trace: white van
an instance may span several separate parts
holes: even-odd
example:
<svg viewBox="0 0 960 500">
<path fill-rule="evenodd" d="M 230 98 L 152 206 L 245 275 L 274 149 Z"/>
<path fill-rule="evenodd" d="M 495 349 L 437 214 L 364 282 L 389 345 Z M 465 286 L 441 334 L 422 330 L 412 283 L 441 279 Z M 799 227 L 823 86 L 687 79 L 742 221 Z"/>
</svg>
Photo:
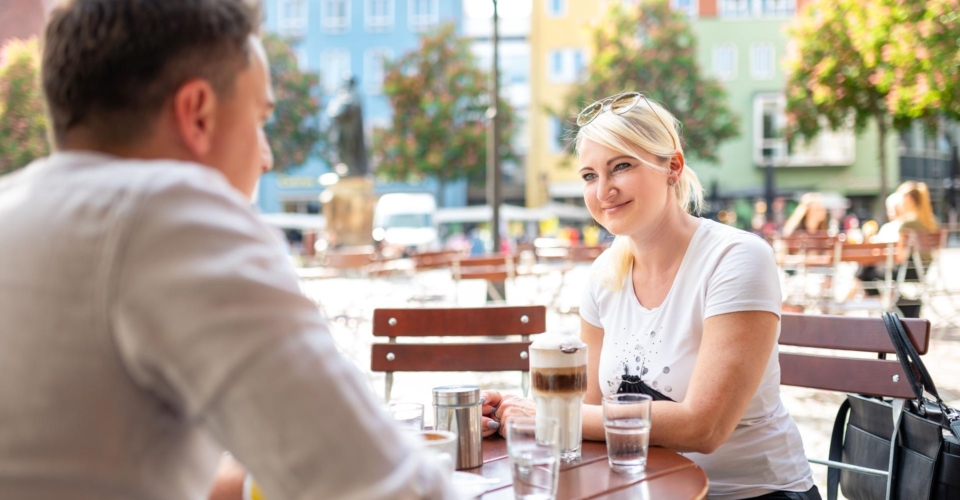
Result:
<svg viewBox="0 0 960 500">
<path fill-rule="evenodd" d="M 405 248 L 414 248 L 419 251 L 435 249 L 439 247 L 435 197 L 428 193 L 388 193 L 380 197 L 375 208 L 373 236 L 374 240 L 383 242 L 389 245 Z"/>
</svg>

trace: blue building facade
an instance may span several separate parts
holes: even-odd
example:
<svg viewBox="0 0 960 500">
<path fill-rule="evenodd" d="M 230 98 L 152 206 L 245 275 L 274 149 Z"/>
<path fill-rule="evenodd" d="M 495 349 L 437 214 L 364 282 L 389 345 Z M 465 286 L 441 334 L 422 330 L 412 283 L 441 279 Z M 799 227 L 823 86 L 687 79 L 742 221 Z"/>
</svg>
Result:
<svg viewBox="0 0 960 500">
<path fill-rule="evenodd" d="M 321 112 L 343 81 L 343 76 L 348 73 L 355 77 L 362 100 L 365 128 L 369 140 L 371 128 L 389 126 L 392 113 L 387 97 L 382 93 L 383 61 L 395 59 L 416 48 L 420 34 L 444 23 L 452 22 L 461 26 L 462 4 L 460 0 L 263 0 L 265 12 L 264 30 L 294 40 L 293 46 L 301 68 L 320 74 L 324 100 Z M 305 164 L 281 174 L 273 172 L 264 175 L 259 185 L 257 205 L 265 213 L 286 212 L 315 213 L 320 210 L 318 198 L 323 189 L 318 180 L 320 175 L 330 171 L 330 166 L 313 158 Z M 429 192 L 437 194 L 436 182 L 427 181 L 421 184 L 377 183 L 374 189 L 380 194 L 388 192 Z M 438 202 L 446 206 L 460 206 L 466 204 L 466 180 L 449 184 Z"/>
</svg>

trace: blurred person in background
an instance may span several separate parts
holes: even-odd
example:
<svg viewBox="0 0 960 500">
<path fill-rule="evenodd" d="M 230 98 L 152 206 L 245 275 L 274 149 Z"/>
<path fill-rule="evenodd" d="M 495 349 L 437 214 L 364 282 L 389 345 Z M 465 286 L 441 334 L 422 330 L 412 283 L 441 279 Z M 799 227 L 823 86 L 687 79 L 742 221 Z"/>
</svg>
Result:
<svg viewBox="0 0 960 500">
<path fill-rule="evenodd" d="M 939 224 L 933 212 L 927 185 L 923 182 L 907 181 L 899 186 L 897 190 L 888 197 L 885 203 L 890 221 L 881 226 L 878 232 L 869 241 L 873 243 L 895 243 L 909 236 L 910 232 L 929 233 L 939 230 Z M 887 270 L 879 266 L 863 266 L 857 271 L 855 284 L 846 298 L 852 298 L 861 291 L 868 296 L 877 296 L 881 292 L 875 287 L 864 287 L 863 282 L 878 282 L 884 279 Z M 922 304 L 918 298 L 913 299 L 900 297 L 896 303 L 904 317 L 918 318 Z M 912 261 L 908 261 L 905 277 L 905 282 L 917 281 L 919 277 Z M 921 260 L 930 261 L 930 255 L 921 255 Z"/>
<path fill-rule="evenodd" d="M 0 179 L 0 429 L 0 498 L 39 500 L 201 500 L 209 495 L 224 448 L 251 470 L 270 498 L 446 499 L 455 496 L 440 467 L 394 424 L 359 372 L 340 355 L 315 304 L 302 294 L 279 235 L 263 224 L 249 204 L 258 179 L 272 164 L 263 129 L 275 106 L 265 52 L 256 34 L 263 19 L 245 0 L 75 0 L 58 3 L 50 13 L 44 33 L 41 75 L 55 149 L 54 153 Z M 223 475 L 214 493 L 222 492 L 224 483 L 239 477 Z"/>
<path fill-rule="evenodd" d="M 828 212 L 821 194 L 816 192 L 809 192 L 802 196 L 800 202 L 788 220 L 784 224 L 782 236 L 787 237 L 804 233 L 810 235 L 825 234 L 829 227 L 829 217 Z"/>
</svg>

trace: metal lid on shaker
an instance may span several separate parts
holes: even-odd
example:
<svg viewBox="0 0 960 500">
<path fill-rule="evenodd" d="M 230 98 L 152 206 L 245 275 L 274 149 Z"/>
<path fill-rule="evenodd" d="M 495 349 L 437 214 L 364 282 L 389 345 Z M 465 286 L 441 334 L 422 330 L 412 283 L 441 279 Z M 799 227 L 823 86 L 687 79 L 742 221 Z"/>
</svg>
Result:
<svg viewBox="0 0 960 500">
<path fill-rule="evenodd" d="M 462 406 L 479 404 L 480 400 L 480 388 L 475 385 L 455 385 L 447 386 L 435 387 L 432 392 L 433 396 L 433 404 L 439 406 Z"/>
</svg>

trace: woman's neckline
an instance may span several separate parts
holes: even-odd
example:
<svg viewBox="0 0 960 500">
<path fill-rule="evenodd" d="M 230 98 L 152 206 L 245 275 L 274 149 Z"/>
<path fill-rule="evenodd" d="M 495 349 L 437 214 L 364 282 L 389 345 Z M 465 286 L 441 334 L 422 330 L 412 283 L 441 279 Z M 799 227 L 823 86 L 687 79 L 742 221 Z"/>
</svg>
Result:
<svg viewBox="0 0 960 500">
<path fill-rule="evenodd" d="M 676 284 L 678 280 L 683 274 L 688 264 L 688 258 L 690 253 L 690 249 L 699 237 L 709 220 L 701 218 L 698 225 L 686 247 L 680 264 L 667 293 L 659 305 L 653 308 L 648 308 L 642 304 L 636 295 L 633 276 L 633 263 L 631 263 L 630 271 L 627 275 L 628 287 L 628 291 L 633 304 L 645 313 L 655 313 L 662 309 L 670 300 L 676 288 Z"/>
</svg>

